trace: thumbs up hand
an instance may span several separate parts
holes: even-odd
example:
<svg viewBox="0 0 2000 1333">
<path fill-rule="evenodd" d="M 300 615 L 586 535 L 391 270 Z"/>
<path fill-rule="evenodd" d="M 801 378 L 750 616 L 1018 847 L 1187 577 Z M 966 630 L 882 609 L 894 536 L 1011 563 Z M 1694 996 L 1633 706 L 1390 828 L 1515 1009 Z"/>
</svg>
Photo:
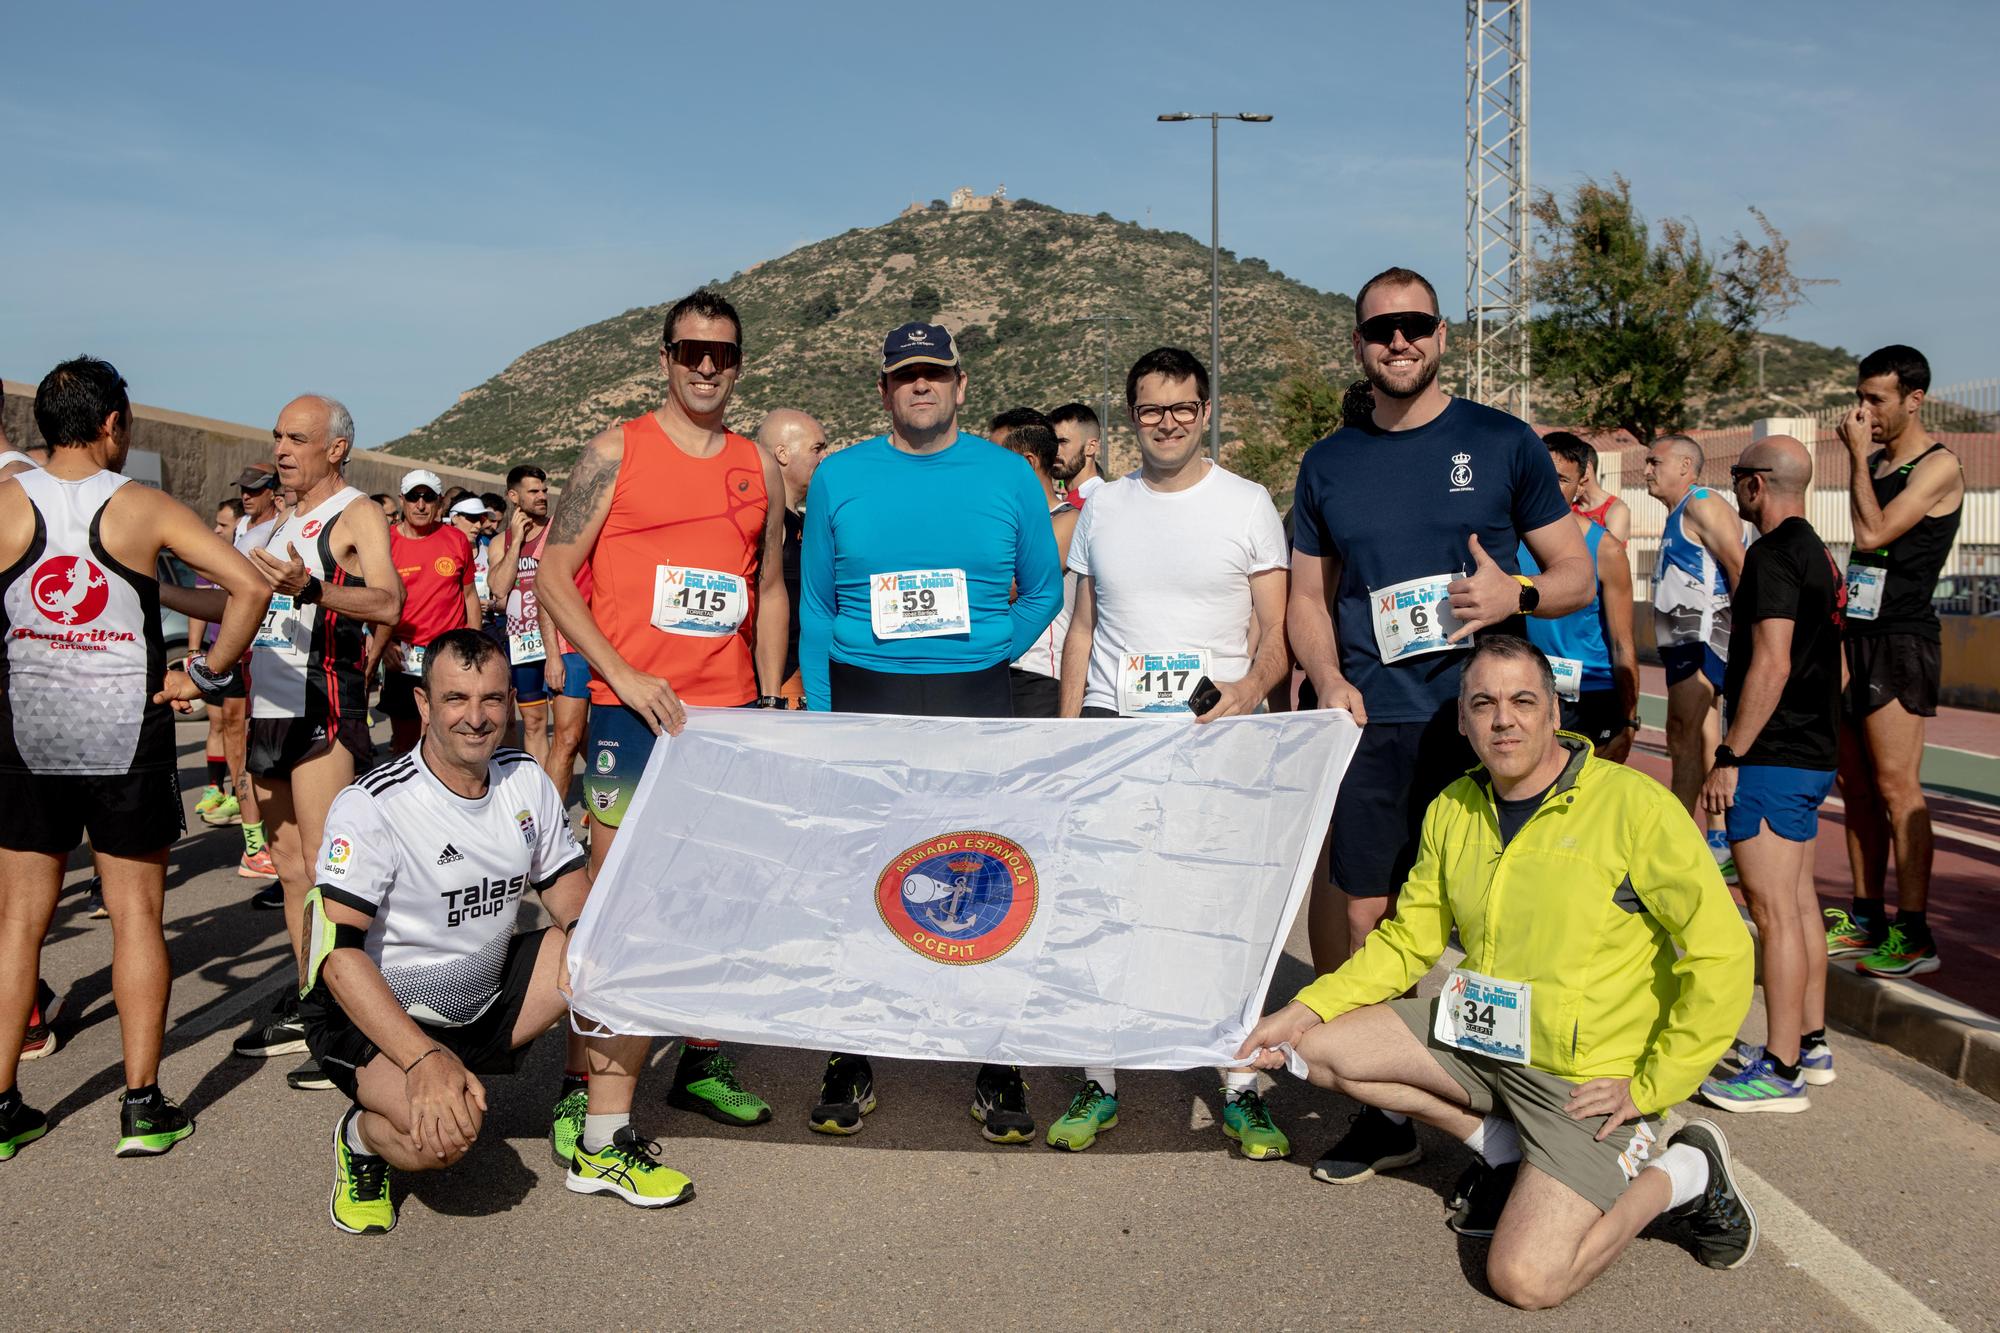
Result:
<svg viewBox="0 0 2000 1333">
<path fill-rule="evenodd" d="M 1475 566 L 1471 574 L 1452 581 L 1446 586 L 1452 613 L 1462 624 L 1449 638 L 1447 642 L 1458 643 L 1480 630 L 1503 621 L 1519 613 L 1521 585 L 1484 551 L 1476 533 L 1467 539 Z"/>
</svg>

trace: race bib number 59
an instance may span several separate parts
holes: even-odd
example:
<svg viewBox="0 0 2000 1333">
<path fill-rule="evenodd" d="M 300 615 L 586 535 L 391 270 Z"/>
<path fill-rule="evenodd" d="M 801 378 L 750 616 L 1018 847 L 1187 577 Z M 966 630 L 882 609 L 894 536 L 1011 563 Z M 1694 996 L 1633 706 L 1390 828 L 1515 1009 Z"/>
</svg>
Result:
<svg viewBox="0 0 2000 1333">
<path fill-rule="evenodd" d="M 875 636 L 882 641 L 965 634 L 970 630 L 966 574 L 961 568 L 878 573 L 870 576 L 871 622 Z"/>
</svg>

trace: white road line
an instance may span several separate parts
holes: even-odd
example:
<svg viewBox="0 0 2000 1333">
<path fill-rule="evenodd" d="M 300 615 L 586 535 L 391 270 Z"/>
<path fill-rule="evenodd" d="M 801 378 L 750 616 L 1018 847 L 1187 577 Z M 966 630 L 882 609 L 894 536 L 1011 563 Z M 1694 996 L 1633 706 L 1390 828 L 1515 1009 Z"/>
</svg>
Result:
<svg viewBox="0 0 2000 1333">
<path fill-rule="evenodd" d="M 1736 1158 L 1732 1169 L 1758 1216 L 1762 1235 L 1784 1252 L 1803 1272 L 1865 1322 L 1877 1328 L 1901 1330 L 1955 1330 L 1952 1325 Z"/>
<path fill-rule="evenodd" d="M 228 1000 L 211 1006 L 196 1017 L 171 1030 L 170 1034 L 176 1037 L 198 1039 L 213 1033 L 272 996 L 284 985 L 296 979 L 297 966 L 288 959 L 284 964 L 263 978 L 249 984 Z"/>
<path fill-rule="evenodd" d="M 1964 830 L 1933 818 L 1933 832 L 1934 838 L 1949 839 L 1991 851 L 2000 852 L 2000 841 Z M 1844 802 L 1837 796 L 1829 795 L 1823 803 L 1823 808 L 1844 810 Z"/>
</svg>

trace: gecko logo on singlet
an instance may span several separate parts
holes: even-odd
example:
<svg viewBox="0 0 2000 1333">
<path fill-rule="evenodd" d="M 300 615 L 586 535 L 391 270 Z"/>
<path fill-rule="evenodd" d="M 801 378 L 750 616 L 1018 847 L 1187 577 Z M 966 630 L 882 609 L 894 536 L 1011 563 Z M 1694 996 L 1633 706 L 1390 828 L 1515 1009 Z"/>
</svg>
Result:
<svg viewBox="0 0 2000 1333">
<path fill-rule="evenodd" d="M 87 558 L 74 556 L 58 556 L 43 561 L 30 577 L 31 596 L 34 604 L 44 617 L 57 624 L 68 626 L 87 625 L 104 612 L 109 600 L 108 580 L 103 570 Z"/>
<path fill-rule="evenodd" d="M 526 884 L 526 875 L 519 875 L 508 879 L 484 878 L 477 884 L 466 888 L 445 891 L 440 895 L 445 901 L 448 927 L 455 927 L 465 922 L 497 914 L 522 895 Z"/>
</svg>

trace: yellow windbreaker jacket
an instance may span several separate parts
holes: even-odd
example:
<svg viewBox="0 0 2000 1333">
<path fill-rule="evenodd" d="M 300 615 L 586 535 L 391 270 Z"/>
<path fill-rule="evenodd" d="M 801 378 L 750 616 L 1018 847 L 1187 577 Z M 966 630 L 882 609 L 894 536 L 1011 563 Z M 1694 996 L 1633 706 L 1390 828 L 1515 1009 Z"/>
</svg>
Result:
<svg viewBox="0 0 2000 1333">
<path fill-rule="evenodd" d="M 1642 773 L 1594 757 L 1582 737 L 1560 733 L 1571 759 L 1550 793 L 1503 851 L 1489 777 L 1482 767 L 1455 781 L 1431 804 L 1424 818 L 1418 857 L 1392 918 L 1384 922 L 1349 961 L 1296 996 L 1324 1019 L 1398 996 L 1441 958 L 1455 923 L 1470 971 L 1532 986 L 1530 1063 L 1576 1083 L 1599 1077 L 1630 1077 L 1633 1103 L 1643 1114 L 1663 1111 L 1692 1093 L 1732 1041 L 1750 1005 L 1754 970 L 1752 941 L 1700 831 L 1670 791 Z"/>
</svg>

